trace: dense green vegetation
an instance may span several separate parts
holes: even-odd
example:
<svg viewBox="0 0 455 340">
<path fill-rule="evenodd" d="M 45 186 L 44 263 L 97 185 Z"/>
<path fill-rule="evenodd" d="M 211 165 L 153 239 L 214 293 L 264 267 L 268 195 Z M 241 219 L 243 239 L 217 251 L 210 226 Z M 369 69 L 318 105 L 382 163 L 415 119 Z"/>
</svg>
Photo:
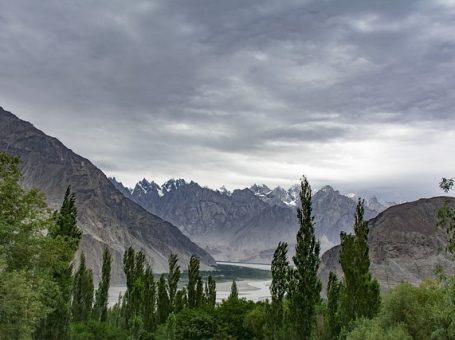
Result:
<svg viewBox="0 0 455 340">
<path fill-rule="evenodd" d="M 301 182 L 301 207 L 297 210 L 300 226 L 297 234 L 296 253 L 291 264 L 287 257 L 288 247 L 287 243 L 279 243 L 272 261 L 271 301 L 254 302 L 239 298 L 235 277 L 240 268 L 230 267 L 233 272 L 222 279 L 232 281 L 231 293 L 225 301 L 216 304 L 216 282 L 214 276 L 201 274 L 199 258 L 191 257 L 187 270 L 182 273 L 177 255 L 170 254 L 168 275 L 155 276 L 143 253 L 132 248 L 126 249 L 123 260 L 127 290 L 114 306 L 108 308 L 108 294 L 112 259 L 107 248 L 103 254 L 101 279 L 95 290 L 92 272 L 86 266 L 84 254 L 79 256 L 77 268 L 72 265 L 81 235 L 77 223 L 76 198 L 69 187 L 58 211 L 52 212 L 46 205 L 44 197 L 38 190 L 26 190 L 20 187 L 19 159 L 0 153 L 0 339 L 291 339 L 455 339 L 455 278 L 447 277 L 439 271 L 435 280 L 425 282 L 417 288 L 404 282 L 381 297 L 378 282 L 372 278 L 368 253 L 368 224 L 363 218 L 363 201 L 358 201 L 353 234 L 341 234 L 340 262 L 344 275 L 342 279 L 330 272 L 326 299 L 321 298 L 321 283 L 317 275 L 319 264 L 319 244 L 315 236 L 311 205 L 311 188 L 305 177 Z M 445 205 L 439 212 L 440 224 L 452 232 L 454 211 Z M 445 184 L 448 191 L 453 185 L 453 181 Z"/>
</svg>

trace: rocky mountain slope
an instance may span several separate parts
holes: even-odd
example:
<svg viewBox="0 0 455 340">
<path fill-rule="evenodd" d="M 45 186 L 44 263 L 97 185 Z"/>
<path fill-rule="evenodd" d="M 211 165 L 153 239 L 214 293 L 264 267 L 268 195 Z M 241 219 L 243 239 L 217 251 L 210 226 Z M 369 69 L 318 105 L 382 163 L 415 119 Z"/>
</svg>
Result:
<svg viewBox="0 0 455 340">
<path fill-rule="evenodd" d="M 129 246 L 143 250 L 156 272 L 163 272 L 167 267 L 167 257 L 172 252 L 179 254 L 182 263 L 186 263 L 192 254 L 199 255 L 204 268 L 214 264 L 213 258 L 205 251 L 195 244 L 176 227 L 170 223 L 148 212 L 140 206 L 127 198 L 114 187 L 105 175 L 88 160 L 71 151 L 55 138 L 48 136 L 28 122 L 23 121 L 0 107 L 0 150 L 20 157 L 24 187 L 37 187 L 44 192 L 51 206 L 55 208 L 61 204 L 65 190 L 69 184 L 76 195 L 79 222 L 83 232 L 80 248 L 86 254 L 88 265 L 94 269 L 95 277 L 99 277 L 102 251 L 106 245 L 111 251 L 113 256 L 113 283 L 120 283 L 123 279 L 122 258 L 124 250 Z"/>
<path fill-rule="evenodd" d="M 172 179 L 161 185 L 143 179 L 130 190 L 114 179 L 110 180 L 123 193 L 149 211 L 176 225 L 193 240 L 206 249 L 216 258 L 220 260 L 266 262 L 270 260 L 279 241 L 288 241 L 292 250 L 298 227 L 296 215 L 299 187 L 294 186 L 287 190 L 278 187 L 272 190 L 264 185 L 231 191 L 223 190 L 213 190 L 203 187 L 196 183 Z M 356 203 L 350 198 L 341 194 L 328 185 L 314 194 L 313 205 L 317 234 L 321 241 L 322 250 L 325 250 L 338 243 L 340 231 L 352 231 Z M 378 212 L 367 208 L 365 215 L 369 218 L 376 216 Z"/>
<path fill-rule="evenodd" d="M 403 281 L 418 284 L 424 279 L 432 276 L 436 265 L 440 265 L 449 275 L 455 273 L 455 263 L 452 256 L 446 252 L 447 240 L 447 235 L 445 231 L 437 227 L 436 211 L 440 208 L 445 200 L 449 200 L 451 206 L 455 206 L 455 198 L 447 197 L 435 197 L 428 199 L 423 199 L 390 207 L 376 217 L 369 221 L 370 233 L 369 237 L 371 268 L 373 274 L 380 282 L 382 289 L 388 289 Z M 339 263 L 339 254 L 340 246 L 336 246 L 323 254 L 320 270 L 320 275 L 325 288 L 329 272 L 334 270 L 340 277 L 342 273 Z"/>
</svg>

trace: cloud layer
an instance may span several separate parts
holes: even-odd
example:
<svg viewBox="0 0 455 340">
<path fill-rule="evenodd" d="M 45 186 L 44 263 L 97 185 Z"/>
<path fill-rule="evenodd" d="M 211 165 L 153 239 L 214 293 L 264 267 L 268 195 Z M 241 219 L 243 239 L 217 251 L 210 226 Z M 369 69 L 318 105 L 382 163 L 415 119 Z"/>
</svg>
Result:
<svg viewBox="0 0 455 340">
<path fill-rule="evenodd" d="M 365 195 L 375 193 L 386 199 L 410 199 L 438 194 L 437 183 L 440 177 L 454 175 L 455 123 L 455 1 L 293 1 L 214 1 L 208 0 L 164 1 L 50 1 L 0 0 L 0 105 L 62 140 L 67 146 L 89 158 L 109 175 L 113 175 L 130 185 L 143 176 L 161 181 L 171 177 L 184 177 L 215 188 L 224 184 L 231 188 L 249 185 L 255 182 L 285 186 L 295 182 L 305 172 L 316 187 L 328 183 L 344 191 L 356 191 Z"/>
</svg>

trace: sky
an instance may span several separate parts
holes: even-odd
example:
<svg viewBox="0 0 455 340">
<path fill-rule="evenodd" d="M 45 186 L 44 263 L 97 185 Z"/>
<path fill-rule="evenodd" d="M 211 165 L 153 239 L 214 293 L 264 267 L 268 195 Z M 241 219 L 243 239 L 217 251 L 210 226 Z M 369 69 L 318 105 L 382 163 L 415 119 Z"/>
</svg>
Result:
<svg viewBox="0 0 455 340">
<path fill-rule="evenodd" d="M 0 106 L 62 141 L 68 147 L 90 160 L 107 174 L 130 186 L 144 177 L 161 183 L 170 178 L 184 178 L 214 188 L 224 185 L 231 189 L 262 183 L 287 187 L 296 183 L 304 173 L 315 188 L 328 184 L 345 193 L 354 192 L 364 196 L 376 195 L 383 200 L 409 200 L 442 194 L 437 185 L 441 178 L 455 175 L 455 1 L 319 0 L 315 1 L 189 0 L 182 1 L 66 0 L 0 0 Z"/>
</svg>

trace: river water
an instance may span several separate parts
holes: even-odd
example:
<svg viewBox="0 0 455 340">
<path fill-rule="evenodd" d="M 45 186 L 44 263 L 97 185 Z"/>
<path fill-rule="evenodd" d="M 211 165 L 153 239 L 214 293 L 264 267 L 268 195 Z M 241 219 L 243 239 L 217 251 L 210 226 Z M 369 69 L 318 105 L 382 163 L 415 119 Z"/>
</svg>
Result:
<svg viewBox="0 0 455 340">
<path fill-rule="evenodd" d="M 229 296 L 232 283 L 232 278 L 235 278 L 239 295 L 239 297 L 254 301 L 262 301 L 270 298 L 270 292 L 269 290 L 271 282 L 270 275 L 270 265 L 264 264 L 241 263 L 227 262 L 221 261 L 217 263 L 219 269 L 213 273 L 217 282 L 217 302 L 220 302 Z M 112 286 L 109 291 L 109 305 L 112 306 L 118 301 L 119 294 L 124 294 L 126 287 L 124 286 Z"/>
</svg>

